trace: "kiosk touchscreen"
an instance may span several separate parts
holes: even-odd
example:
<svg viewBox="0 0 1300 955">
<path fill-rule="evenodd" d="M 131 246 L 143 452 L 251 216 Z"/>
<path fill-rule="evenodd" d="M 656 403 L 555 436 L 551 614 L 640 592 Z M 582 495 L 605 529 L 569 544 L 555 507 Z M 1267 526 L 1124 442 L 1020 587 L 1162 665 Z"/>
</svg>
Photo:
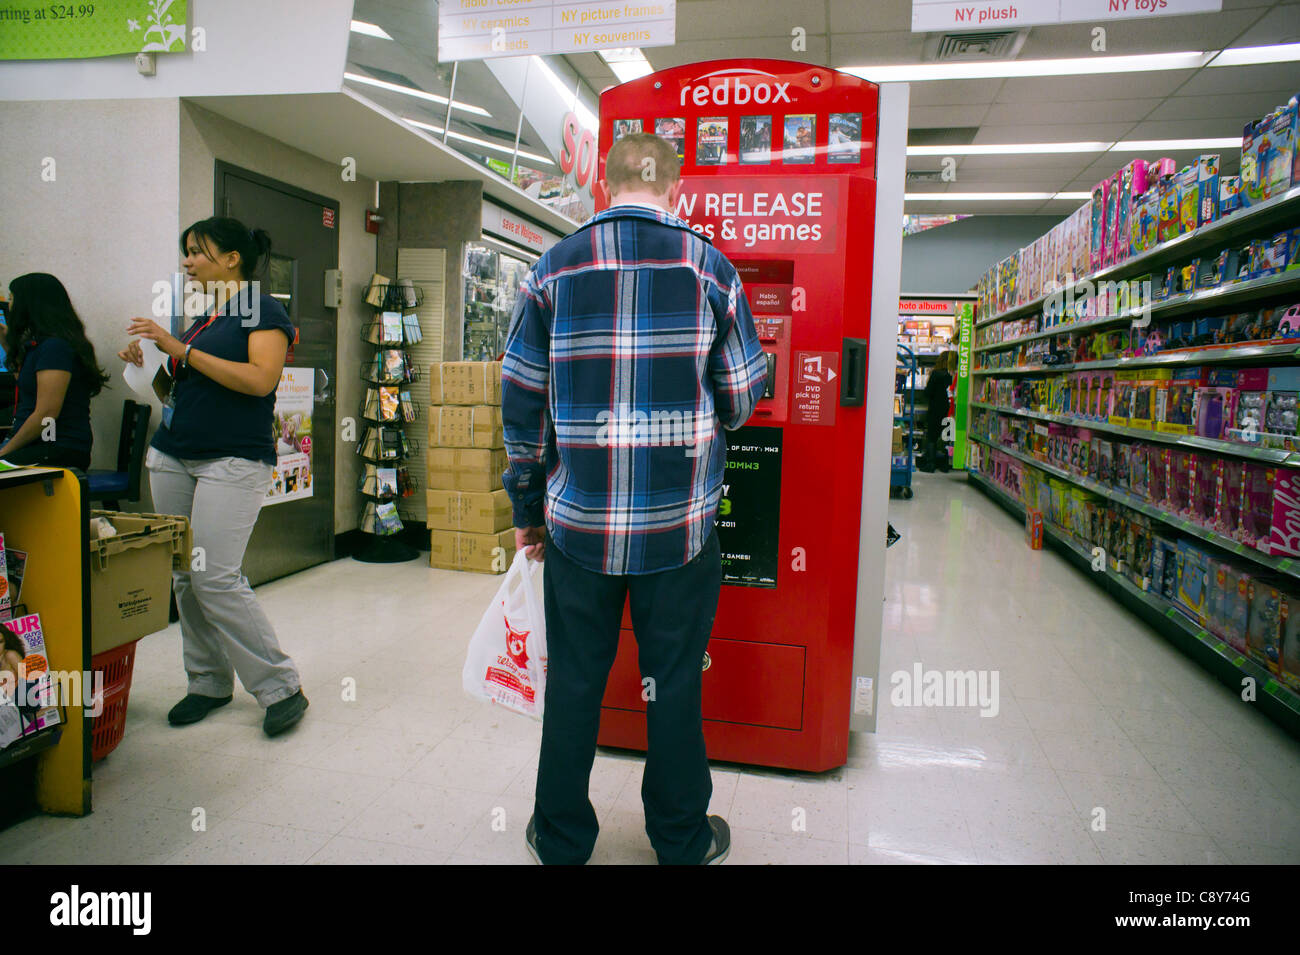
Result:
<svg viewBox="0 0 1300 955">
<path fill-rule="evenodd" d="M 677 145 L 684 185 L 677 212 L 730 258 L 740 271 L 769 363 L 769 389 L 747 425 L 729 434 L 726 479 L 717 521 L 725 580 L 703 673 L 703 716 L 710 759 L 814 771 L 836 768 L 847 760 L 862 488 L 876 181 L 877 86 L 856 77 L 808 64 L 766 60 L 713 61 L 664 70 L 608 90 L 600 97 L 600 164 L 617 136 L 639 131 L 658 134 Z M 599 741 L 604 746 L 645 749 L 645 707 L 630 619 L 625 613 L 622 637 L 604 701 Z"/>
</svg>

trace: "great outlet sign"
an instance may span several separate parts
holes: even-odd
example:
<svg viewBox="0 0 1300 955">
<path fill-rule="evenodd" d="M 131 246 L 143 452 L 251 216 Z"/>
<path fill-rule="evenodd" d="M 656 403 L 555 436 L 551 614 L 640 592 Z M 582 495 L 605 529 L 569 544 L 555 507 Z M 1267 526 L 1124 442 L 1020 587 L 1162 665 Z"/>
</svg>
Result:
<svg viewBox="0 0 1300 955">
<path fill-rule="evenodd" d="M 953 2 L 949 0 L 913 0 L 912 32 L 927 32 L 974 27 L 1011 27 L 1078 22 L 1111 22 L 1150 17 L 1221 12 L 1223 0 L 1016 0 L 1012 2 Z"/>
</svg>

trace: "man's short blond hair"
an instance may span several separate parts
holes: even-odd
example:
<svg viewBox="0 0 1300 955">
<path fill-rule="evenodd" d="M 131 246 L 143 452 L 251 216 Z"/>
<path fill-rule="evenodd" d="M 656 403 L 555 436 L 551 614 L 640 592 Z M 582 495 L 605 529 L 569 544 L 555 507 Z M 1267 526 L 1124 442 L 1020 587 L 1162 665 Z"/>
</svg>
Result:
<svg viewBox="0 0 1300 955">
<path fill-rule="evenodd" d="M 649 191 L 659 195 L 665 194 L 680 177 L 680 162 L 673 145 L 658 136 L 646 133 L 632 133 L 618 140 L 611 148 L 606 158 L 605 177 L 611 195 L 627 190 Z"/>
</svg>

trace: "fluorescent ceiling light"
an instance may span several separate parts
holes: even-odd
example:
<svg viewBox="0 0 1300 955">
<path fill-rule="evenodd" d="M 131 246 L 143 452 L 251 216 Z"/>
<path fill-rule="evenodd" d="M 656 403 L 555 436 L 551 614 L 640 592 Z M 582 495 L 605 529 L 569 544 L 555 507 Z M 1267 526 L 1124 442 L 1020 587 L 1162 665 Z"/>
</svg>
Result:
<svg viewBox="0 0 1300 955">
<path fill-rule="evenodd" d="M 639 48 L 633 47 L 599 51 L 600 55 L 621 82 L 625 83 L 649 74 L 654 71 L 647 59 Z"/>
<path fill-rule="evenodd" d="M 1114 146 L 1112 142 L 1063 142 L 1057 143 L 1001 144 L 984 144 L 937 146 L 907 146 L 907 156 L 986 155 L 1010 155 L 1026 153 L 1050 154 L 1055 153 L 1104 152 Z"/>
<path fill-rule="evenodd" d="M 368 85 L 437 103 L 444 106 L 449 102 L 447 97 L 431 93 L 411 87 L 404 86 L 352 72 L 344 72 L 344 79 L 357 83 Z M 491 114 L 483 108 L 462 102 L 458 100 L 451 105 L 453 109 L 490 118 Z"/>
<path fill-rule="evenodd" d="M 572 104 L 572 108 L 583 126 L 594 133 L 599 130 L 599 121 L 595 113 L 577 97 L 575 87 L 567 84 L 560 78 L 540 56 L 532 56 L 533 65 L 539 68 L 556 92 L 566 104 Z"/>
<path fill-rule="evenodd" d="M 1266 46 L 1223 49 L 1208 66 L 1212 67 L 1252 65 L 1300 60 L 1300 43 Z"/>
<path fill-rule="evenodd" d="M 1077 75 L 1194 69 L 1204 66 L 1214 54 L 1195 51 L 1117 56 L 941 64 L 917 64 L 847 67 L 843 71 L 874 82 L 916 82 L 920 81 Z"/>
<path fill-rule="evenodd" d="M 514 152 L 513 146 L 509 146 L 451 131 L 447 134 L 449 138 L 480 146 L 484 148 L 496 150 L 512 156 Z M 403 121 L 413 126 L 427 130 L 439 135 L 443 134 L 444 128 L 408 117 L 402 117 Z M 524 158 L 554 166 L 554 161 L 548 157 L 530 152 L 521 149 L 518 154 L 520 158 Z"/>
<path fill-rule="evenodd" d="M 351 32 L 374 37 L 391 41 L 393 38 L 377 25 L 363 21 L 355 20 L 351 20 Z"/>
<path fill-rule="evenodd" d="M 1185 139 L 1177 140 L 1132 140 L 1115 142 L 1114 148 L 1118 150 L 1151 151 L 1158 150 L 1185 150 L 1242 148 L 1241 137 L 1236 138 Z"/>
<path fill-rule="evenodd" d="M 1141 151 L 1222 149 L 1241 148 L 1241 140 L 1237 138 L 1207 138 L 1201 139 L 1137 140 L 1109 142 L 1081 142 L 959 145 L 937 146 L 907 146 L 907 156 L 1009 155 L 1028 154 L 1060 154 L 1094 152 L 1101 153 L 1113 150 L 1125 151 Z"/>
<path fill-rule="evenodd" d="M 1086 200 L 1091 198 L 1091 193 L 1051 192 L 967 192 L 963 193 L 950 192 L 946 193 L 904 193 L 904 201 L 1035 201 L 1058 200 Z"/>
<path fill-rule="evenodd" d="M 1300 43 L 1285 44 L 1213 50 L 1115 56 L 941 64 L 934 63 L 846 67 L 843 71 L 874 82 L 915 82 L 937 80 L 1083 75 L 1187 69 L 1251 65 L 1300 61 Z"/>
<path fill-rule="evenodd" d="M 904 193 L 904 201 L 977 201 L 1000 200 L 1006 201 L 1027 200 L 1036 200 L 1041 201 L 1055 198 L 1058 194 L 1050 192 L 1005 192 L 1001 193 L 985 192 L 955 193 L 948 193 Z"/>
</svg>

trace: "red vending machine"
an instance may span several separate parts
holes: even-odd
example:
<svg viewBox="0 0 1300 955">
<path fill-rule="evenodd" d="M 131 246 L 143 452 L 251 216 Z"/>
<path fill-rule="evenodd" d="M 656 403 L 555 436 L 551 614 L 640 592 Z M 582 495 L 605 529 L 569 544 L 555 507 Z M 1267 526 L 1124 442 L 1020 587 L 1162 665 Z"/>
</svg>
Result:
<svg viewBox="0 0 1300 955">
<path fill-rule="evenodd" d="M 618 136 L 640 131 L 658 134 L 677 144 L 684 185 L 677 213 L 727 255 L 740 271 L 769 363 L 769 388 L 748 425 L 729 435 L 727 468 L 718 524 L 725 582 L 705 661 L 703 711 L 708 752 L 711 759 L 811 771 L 829 770 L 846 762 L 853 691 L 852 669 L 858 572 L 875 207 L 878 89 L 867 81 L 823 67 L 773 60 L 712 61 L 664 70 L 606 91 L 600 99 L 600 162 Z M 599 744 L 642 750 L 646 748 L 645 703 L 629 615 L 625 613 L 623 635 L 604 699 Z"/>
</svg>

